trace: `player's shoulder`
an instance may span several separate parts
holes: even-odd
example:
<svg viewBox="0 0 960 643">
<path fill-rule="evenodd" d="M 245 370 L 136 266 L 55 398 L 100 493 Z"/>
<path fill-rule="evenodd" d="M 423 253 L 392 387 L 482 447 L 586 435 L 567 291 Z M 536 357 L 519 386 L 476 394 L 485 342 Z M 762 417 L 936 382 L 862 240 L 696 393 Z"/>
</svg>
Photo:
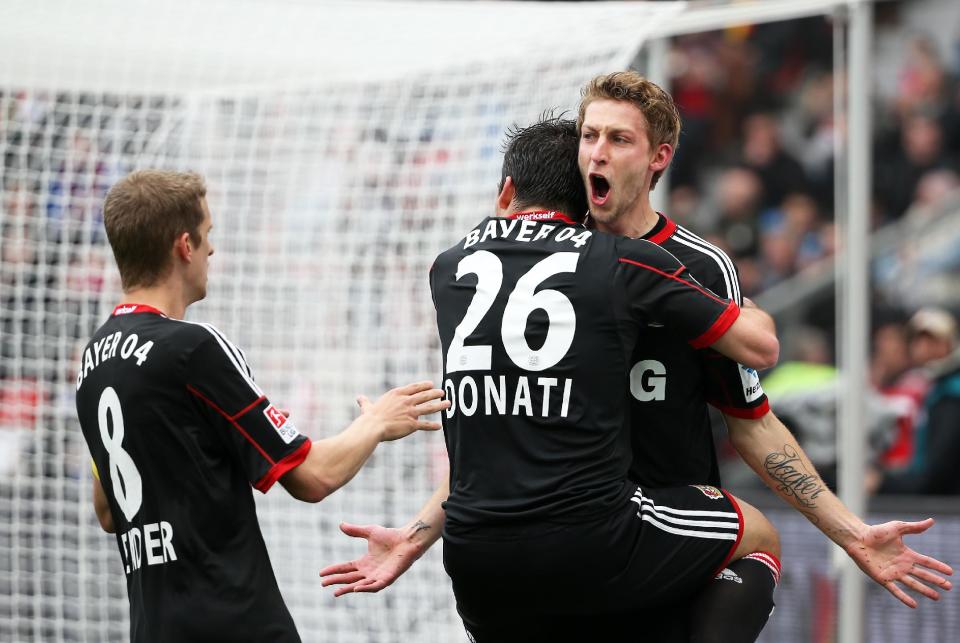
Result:
<svg viewBox="0 0 960 643">
<path fill-rule="evenodd" d="M 681 259 L 691 269 L 695 266 L 703 268 L 712 272 L 730 271 L 734 269 L 733 261 L 725 251 L 681 225 L 676 225 L 672 234 L 662 242 L 663 246 Z"/>
<path fill-rule="evenodd" d="M 684 267 L 683 262 L 667 248 L 645 239 L 632 239 L 624 237 L 619 237 L 614 240 L 614 248 L 617 262 L 623 264 L 663 271 L 676 272 Z"/>
<path fill-rule="evenodd" d="M 445 250 L 439 253 L 435 261 L 435 265 L 442 262 L 456 261 L 471 251 L 467 249 L 476 245 L 476 238 L 484 228 L 493 218 L 488 216 L 479 221 L 470 231 Z"/>
<path fill-rule="evenodd" d="M 432 281 L 435 274 L 443 274 L 450 271 L 466 254 L 463 248 L 463 241 L 461 240 L 438 254 L 431 265 L 429 272 Z"/>
<path fill-rule="evenodd" d="M 183 320 L 171 320 L 168 329 L 168 344 L 176 350 L 188 356 L 201 348 L 209 348 L 219 352 L 223 352 L 227 357 L 236 357 L 244 355 L 238 346 L 228 338 L 226 334 L 214 325 L 206 322 Z"/>
<path fill-rule="evenodd" d="M 472 228 L 468 233 L 453 244 L 438 254 L 431 265 L 429 272 L 432 280 L 435 274 L 446 274 L 452 271 L 456 272 L 455 268 L 463 258 L 476 251 L 480 232 L 492 221 L 497 219 L 489 216 L 484 218 Z"/>
<path fill-rule="evenodd" d="M 680 259 L 694 277 L 709 287 L 720 290 L 723 295 L 729 297 L 737 296 L 739 291 L 738 276 L 734 262 L 724 250 L 681 225 L 675 225 L 673 233 L 661 242 L 662 246 Z"/>
</svg>

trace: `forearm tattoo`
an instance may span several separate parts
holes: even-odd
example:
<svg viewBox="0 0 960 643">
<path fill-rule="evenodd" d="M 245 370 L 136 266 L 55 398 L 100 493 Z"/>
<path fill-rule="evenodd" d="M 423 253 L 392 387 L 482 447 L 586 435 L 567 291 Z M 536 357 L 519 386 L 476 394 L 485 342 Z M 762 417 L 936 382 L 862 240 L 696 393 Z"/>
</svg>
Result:
<svg viewBox="0 0 960 643">
<path fill-rule="evenodd" d="M 767 455 L 764 461 L 765 469 L 772 479 L 778 483 L 777 491 L 786 496 L 795 498 L 799 505 L 809 509 L 817 508 L 816 499 L 825 490 L 825 486 L 818 476 L 807 471 L 801 459 L 795 450 L 789 445 L 785 444 L 782 451 L 776 451 Z"/>
<path fill-rule="evenodd" d="M 421 520 L 417 520 L 413 527 L 413 533 L 415 534 L 423 530 L 431 529 L 431 526 Z"/>
</svg>

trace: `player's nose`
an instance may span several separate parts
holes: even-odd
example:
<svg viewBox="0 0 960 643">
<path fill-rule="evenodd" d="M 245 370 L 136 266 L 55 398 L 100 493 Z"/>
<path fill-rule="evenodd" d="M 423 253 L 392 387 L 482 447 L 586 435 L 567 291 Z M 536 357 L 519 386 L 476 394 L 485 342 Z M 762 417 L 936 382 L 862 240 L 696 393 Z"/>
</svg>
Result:
<svg viewBox="0 0 960 643">
<path fill-rule="evenodd" d="M 595 163 L 603 163 L 607 161 L 608 157 L 608 148 L 605 140 L 600 137 L 591 149 L 590 160 Z"/>
</svg>

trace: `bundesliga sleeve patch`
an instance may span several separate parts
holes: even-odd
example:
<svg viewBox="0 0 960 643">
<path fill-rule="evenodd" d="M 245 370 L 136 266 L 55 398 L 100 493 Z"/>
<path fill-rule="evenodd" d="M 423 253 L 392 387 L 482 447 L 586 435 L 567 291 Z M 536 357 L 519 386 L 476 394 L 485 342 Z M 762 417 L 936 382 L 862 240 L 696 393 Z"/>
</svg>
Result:
<svg viewBox="0 0 960 643">
<path fill-rule="evenodd" d="M 723 495 L 721 491 L 715 487 L 706 485 L 690 485 L 695 488 L 699 489 L 705 496 L 713 500 L 718 500 L 723 498 Z"/>
<path fill-rule="evenodd" d="M 298 431 L 290 420 L 278 409 L 274 405 L 270 404 L 264 409 L 263 414 L 271 424 L 284 442 L 289 445 L 299 435 Z"/>
<path fill-rule="evenodd" d="M 764 393 L 760 384 L 759 375 L 755 369 L 743 366 L 738 364 L 739 375 L 743 386 L 744 397 L 747 402 L 753 402 L 760 398 Z"/>
</svg>

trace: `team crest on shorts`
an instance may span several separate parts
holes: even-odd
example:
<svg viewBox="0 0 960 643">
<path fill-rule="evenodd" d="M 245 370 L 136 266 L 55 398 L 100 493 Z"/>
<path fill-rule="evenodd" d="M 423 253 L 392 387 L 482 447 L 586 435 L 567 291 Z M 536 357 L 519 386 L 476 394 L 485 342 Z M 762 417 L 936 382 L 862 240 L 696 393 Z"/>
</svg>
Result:
<svg viewBox="0 0 960 643">
<path fill-rule="evenodd" d="M 722 492 L 715 487 L 706 485 L 690 485 L 698 489 L 707 497 L 713 500 L 717 500 L 723 498 Z"/>
</svg>

